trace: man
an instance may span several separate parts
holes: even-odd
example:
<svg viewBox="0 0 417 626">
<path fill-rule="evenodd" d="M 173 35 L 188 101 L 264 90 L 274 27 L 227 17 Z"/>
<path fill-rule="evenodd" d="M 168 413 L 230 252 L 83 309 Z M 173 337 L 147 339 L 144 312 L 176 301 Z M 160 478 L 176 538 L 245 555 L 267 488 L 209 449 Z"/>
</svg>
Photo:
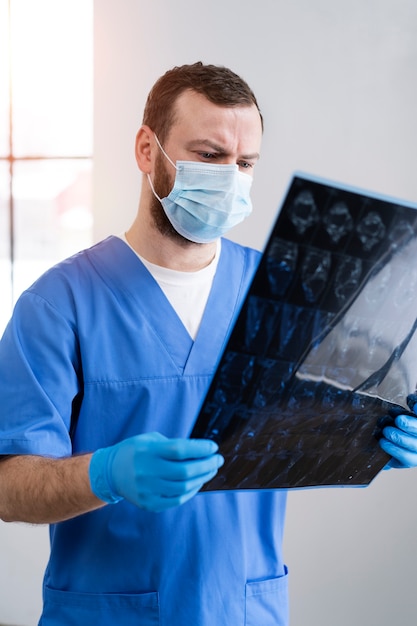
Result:
<svg viewBox="0 0 417 626">
<path fill-rule="evenodd" d="M 254 94 L 243 80 L 226 68 L 197 64 L 171 69 L 154 86 L 146 104 L 143 123 L 136 138 L 136 160 L 144 178 L 137 217 L 124 237 L 112 237 L 54 267 L 21 296 L 0 347 L 0 397 L 3 413 L 0 440 L 0 516 L 3 520 L 51 524 L 51 555 L 44 580 L 44 607 L 40 625 L 134 624 L 274 626 L 288 624 L 287 573 L 281 554 L 286 494 L 278 491 L 210 493 L 197 494 L 203 484 L 212 478 L 223 461 L 214 442 L 188 440 L 198 410 L 259 259 L 259 254 L 220 237 L 250 212 L 249 194 L 252 174 L 259 155 L 263 122 Z M 415 464 L 416 438 L 409 426 L 387 430 L 387 436 L 404 438 L 389 452 L 402 464 Z"/>
</svg>

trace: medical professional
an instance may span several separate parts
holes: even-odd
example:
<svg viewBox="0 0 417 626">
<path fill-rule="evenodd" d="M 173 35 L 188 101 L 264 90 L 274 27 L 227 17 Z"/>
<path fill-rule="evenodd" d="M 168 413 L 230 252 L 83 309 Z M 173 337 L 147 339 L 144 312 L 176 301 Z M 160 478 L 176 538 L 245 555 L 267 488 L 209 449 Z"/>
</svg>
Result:
<svg viewBox="0 0 417 626">
<path fill-rule="evenodd" d="M 188 439 L 202 400 L 258 262 L 259 254 L 222 237 L 251 212 L 250 188 L 261 145 L 263 121 L 253 92 L 241 78 L 226 68 L 198 63 L 174 68 L 161 77 L 150 92 L 136 140 L 136 159 L 143 178 L 137 218 L 126 234 L 112 236 L 52 268 L 21 296 L 0 345 L 0 402 L 2 413 L 0 432 L 0 516 L 3 520 L 50 524 L 51 553 L 44 580 L 42 626 L 186 625 L 281 626 L 288 624 L 287 570 L 281 553 L 286 494 L 280 491 L 197 493 L 224 462 L 213 441 Z M 399 416 L 396 425 L 387 428 L 381 444 L 401 467 L 417 463 L 417 432 L 412 418 Z"/>
</svg>

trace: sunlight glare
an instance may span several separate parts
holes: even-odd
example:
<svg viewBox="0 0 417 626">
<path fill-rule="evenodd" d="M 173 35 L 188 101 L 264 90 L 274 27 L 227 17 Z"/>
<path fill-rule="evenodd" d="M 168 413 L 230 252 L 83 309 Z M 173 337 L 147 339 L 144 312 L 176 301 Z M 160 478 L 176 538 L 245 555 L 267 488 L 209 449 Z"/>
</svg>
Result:
<svg viewBox="0 0 417 626">
<path fill-rule="evenodd" d="M 11 34 L 12 92 L 14 112 L 14 150 L 17 155 L 62 155 L 69 154 L 90 155 L 92 151 L 92 53 L 93 8 L 90 0 L 73 0 L 69 3 L 52 0 L 13 0 L 11 4 Z"/>
</svg>

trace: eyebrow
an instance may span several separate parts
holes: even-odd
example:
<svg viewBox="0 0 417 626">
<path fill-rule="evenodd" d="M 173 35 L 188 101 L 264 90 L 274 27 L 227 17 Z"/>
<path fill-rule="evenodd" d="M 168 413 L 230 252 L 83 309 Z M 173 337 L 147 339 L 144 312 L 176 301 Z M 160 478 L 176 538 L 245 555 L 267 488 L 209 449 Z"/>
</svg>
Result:
<svg viewBox="0 0 417 626">
<path fill-rule="evenodd" d="M 192 150 L 202 146 L 209 148 L 221 156 L 229 156 L 229 153 L 224 148 L 224 147 L 208 139 L 197 139 L 193 140 L 186 144 L 187 149 Z M 247 160 L 257 160 L 261 157 L 259 153 L 256 152 L 251 154 L 245 155 L 239 155 L 239 158 Z"/>
</svg>

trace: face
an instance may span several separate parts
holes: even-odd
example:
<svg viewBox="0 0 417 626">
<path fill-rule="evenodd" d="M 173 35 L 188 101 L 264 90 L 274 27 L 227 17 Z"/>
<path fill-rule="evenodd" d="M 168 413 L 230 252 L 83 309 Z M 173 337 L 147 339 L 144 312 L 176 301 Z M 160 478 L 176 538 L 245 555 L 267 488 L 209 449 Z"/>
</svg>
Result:
<svg viewBox="0 0 417 626">
<path fill-rule="evenodd" d="M 194 161 L 217 164 L 237 164 L 241 171 L 251 176 L 259 156 L 262 134 L 260 115 L 255 105 L 249 106 L 227 107 L 215 105 L 196 92 L 186 91 L 177 98 L 175 109 L 175 119 L 163 147 L 165 151 L 174 163 L 179 160 Z M 174 184 L 175 168 L 162 153 L 155 141 L 155 151 L 153 183 L 156 193 L 161 197 L 168 196 Z M 155 224 L 161 233 L 179 241 L 187 242 L 171 225 L 159 201 L 152 195 L 151 212 Z"/>
<path fill-rule="evenodd" d="M 150 205 L 150 213 L 158 232 L 176 242 L 186 245 L 187 240 L 175 230 L 168 218 L 159 200 L 152 194 Z M 163 198 L 168 196 L 173 187 L 175 175 L 168 171 L 168 166 L 172 167 L 160 150 L 156 156 L 155 165 L 155 174 L 153 183 L 155 190 L 159 197 Z"/>
</svg>

